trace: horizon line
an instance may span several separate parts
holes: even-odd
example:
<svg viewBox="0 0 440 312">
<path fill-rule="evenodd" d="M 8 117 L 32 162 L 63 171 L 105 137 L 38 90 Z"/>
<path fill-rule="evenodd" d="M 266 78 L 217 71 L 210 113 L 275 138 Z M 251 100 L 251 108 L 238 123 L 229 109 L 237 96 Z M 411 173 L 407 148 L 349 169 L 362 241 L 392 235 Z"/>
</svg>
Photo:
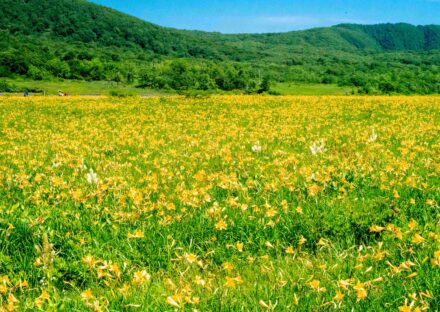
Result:
<svg viewBox="0 0 440 312">
<path fill-rule="evenodd" d="M 416 24 L 404 21 L 392 22 L 383 21 L 371 22 L 342 22 L 336 22 L 327 26 L 313 26 L 283 31 L 274 31 L 252 32 L 227 32 L 212 30 L 204 30 L 196 28 L 181 28 L 170 26 L 163 25 L 158 23 L 152 22 L 144 18 L 139 17 L 123 11 L 104 5 L 95 2 L 91 0 L 84 0 L 91 4 L 99 6 L 131 17 L 139 20 L 143 22 L 151 24 L 159 27 L 181 31 L 196 32 L 216 34 L 227 35 L 253 35 L 276 34 L 282 34 L 287 33 L 307 31 L 316 29 L 329 28 L 345 25 L 370 26 L 381 25 L 395 25 L 404 24 L 416 27 L 436 26 L 440 26 L 440 24 L 431 23 L 425 24 Z M 277 17 L 284 18 L 284 16 L 275 16 Z M 272 18 L 270 17 L 262 17 L 265 18 Z"/>
</svg>

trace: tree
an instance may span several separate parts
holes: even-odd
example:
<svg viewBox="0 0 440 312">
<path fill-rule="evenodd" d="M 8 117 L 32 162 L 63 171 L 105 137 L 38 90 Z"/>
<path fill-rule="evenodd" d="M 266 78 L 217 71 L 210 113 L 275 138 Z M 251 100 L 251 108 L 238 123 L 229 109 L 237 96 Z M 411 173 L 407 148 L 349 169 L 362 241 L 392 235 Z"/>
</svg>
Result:
<svg viewBox="0 0 440 312">
<path fill-rule="evenodd" d="M 270 76 L 264 76 L 259 88 L 258 93 L 269 92 L 271 87 L 271 81 L 269 77 Z"/>
<path fill-rule="evenodd" d="M 44 72 L 44 71 L 33 65 L 30 65 L 27 74 L 27 76 L 34 80 L 42 80 L 47 77 L 47 73 Z"/>
<path fill-rule="evenodd" d="M 50 72 L 53 75 L 59 78 L 69 78 L 70 76 L 70 67 L 68 63 L 60 60 L 61 59 L 56 58 L 49 60 L 46 65 L 46 67 Z"/>
</svg>

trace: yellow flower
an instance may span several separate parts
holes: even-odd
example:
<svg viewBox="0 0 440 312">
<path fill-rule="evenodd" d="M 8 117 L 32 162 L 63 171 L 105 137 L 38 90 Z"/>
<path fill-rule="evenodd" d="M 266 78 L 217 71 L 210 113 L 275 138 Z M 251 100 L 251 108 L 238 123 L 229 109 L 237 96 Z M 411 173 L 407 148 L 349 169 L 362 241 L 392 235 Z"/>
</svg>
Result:
<svg viewBox="0 0 440 312">
<path fill-rule="evenodd" d="M 42 290 L 42 292 L 40 296 L 39 297 L 40 299 L 49 300 L 50 298 L 49 292 L 48 294 L 46 291 L 47 290 Z"/>
<path fill-rule="evenodd" d="M 232 288 L 236 286 L 236 284 L 235 279 L 230 277 L 226 277 L 225 280 L 226 278 L 226 283 L 224 285 L 225 287 Z"/>
<path fill-rule="evenodd" d="M 144 270 L 136 272 L 135 271 L 133 278 L 133 284 L 141 285 L 150 280 L 151 279 L 151 275 L 149 274 Z"/>
<path fill-rule="evenodd" d="M 411 310 L 412 310 L 410 306 L 406 305 L 408 304 L 406 302 L 405 305 L 399 307 L 399 312 L 411 312 Z"/>
<path fill-rule="evenodd" d="M 351 283 L 350 284 L 350 280 L 340 280 L 337 282 L 337 286 L 340 288 L 348 289 L 348 285 L 349 287 Z"/>
<path fill-rule="evenodd" d="M 431 199 L 427 199 L 426 202 L 427 205 L 433 206 L 435 203 L 435 201 Z"/>
<path fill-rule="evenodd" d="M 318 246 L 324 247 L 329 246 L 330 243 L 329 240 L 328 240 L 324 238 L 320 238 L 318 242 L 317 243 Z"/>
<path fill-rule="evenodd" d="M 142 230 L 138 230 L 133 233 L 128 233 L 127 237 L 130 238 L 144 238 L 144 232 L 140 231 Z"/>
<path fill-rule="evenodd" d="M 317 195 L 320 190 L 320 187 L 316 184 L 314 184 L 312 185 L 307 188 L 309 196 L 314 197 Z"/>
<path fill-rule="evenodd" d="M 42 175 L 40 174 L 36 174 L 34 179 L 36 183 L 39 183 L 37 184 L 41 183 L 42 179 Z"/>
<path fill-rule="evenodd" d="M 409 224 L 409 228 L 412 230 L 414 230 L 417 226 L 417 222 L 413 219 L 412 218 Z"/>
<path fill-rule="evenodd" d="M 386 229 L 384 228 L 386 227 L 382 227 L 377 225 L 372 225 L 369 229 L 370 232 L 377 233 L 381 232 Z"/>
<path fill-rule="evenodd" d="M 166 302 L 168 304 L 176 308 L 181 308 L 182 300 L 182 295 L 178 294 L 175 295 L 167 297 Z"/>
<path fill-rule="evenodd" d="M 97 263 L 94 258 L 93 256 L 89 255 L 82 257 L 83 263 L 84 263 L 88 266 L 90 267 L 94 267 Z"/>
<path fill-rule="evenodd" d="M 340 291 L 338 290 L 337 289 L 336 294 L 333 298 L 334 301 L 342 301 L 344 297 L 344 294 Z"/>
<path fill-rule="evenodd" d="M 432 266 L 440 266 L 440 249 L 435 252 L 434 253 L 434 258 L 431 259 L 431 262 Z"/>
<path fill-rule="evenodd" d="M 386 230 L 390 231 L 394 234 L 397 239 L 402 240 L 403 238 L 403 233 L 402 235 L 401 230 L 392 224 L 390 224 L 386 226 Z"/>
<path fill-rule="evenodd" d="M 310 283 L 311 288 L 316 289 L 318 289 L 320 284 L 320 283 L 319 281 L 315 279 L 316 280 L 312 280 Z"/>
<path fill-rule="evenodd" d="M 425 291 L 427 292 L 420 292 L 420 297 L 424 297 L 426 298 L 433 299 L 433 296 L 431 292 L 429 291 Z"/>
<path fill-rule="evenodd" d="M 241 284 L 243 282 L 241 276 L 239 275 L 236 277 L 225 277 L 226 281 L 227 282 L 223 285 L 226 287 L 229 288 L 233 288 L 237 285 L 235 284 Z"/>
<path fill-rule="evenodd" d="M 218 230 L 223 231 L 221 230 L 226 230 L 227 228 L 227 223 L 222 219 L 216 223 L 215 228 Z"/>
<path fill-rule="evenodd" d="M 8 287 L 6 285 L 0 284 L 0 294 L 4 294 L 7 293 L 8 289 Z"/>
<path fill-rule="evenodd" d="M 299 304 L 299 299 L 296 293 L 294 295 L 294 304 L 297 305 Z"/>
<path fill-rule="evenodd" d="M 192 263 L 196 262 L 197 260 L 197 256 L 191 253 L 192 254 L 186 254 L 185 257 L 186 261 L 191 264 Z"/>
<path fill-rule="evenodd" d="M 9 280 L 8 276 L 0 276 L 0 293 L 5 294 L 8 290 L 8 285 L 10 284 L 10 280 Z"/>
<path fill-rule="evenodd" d="M 195 281 L 196 284 L 201 286 L 205 286 L 206 285 L 206 281 L 199 276 L 196 276 Z"/>
<path fill-rule="evenodd" d="M 259 302 L 259 304 L 262 308 L 269 309 L 270 308 L 268 304 L 266 303 L 261 299 Z"/>
<path fill-rule="evenodd" d="M 362 300 L 366 298 L 368 294 L 367 290 L 365 288 L 365 284 L 363 283 L 357 283 L 354 287 L 354 288 L 356 291 L 356 298 L 357 296 L 358 300 Z"/>
<path fill-rule="evenodd" d="M 384 251 L 378 251 L 378 252 L 372 255 L 373 260 L 378 261 L 383 260 L 386 254 L 387 256 L 388 254 L 388 252 Z"/>
<path fill-rule="evenodd" d="M 16 285 L 15 286 L 21 289 L 24 288 L 30 287 L 29 286 L 29 285 L 27 281 L 25 279 L 24 281 L 20 280 L 16 283 Z"/>
<path fill-rule="evenodd" d="M 223 262 L 223 266 L 224 270 L 231 271 L 234 269 L 234 265 L 233 264 L 229 262 L 225 262 L 224 264 Z"/>
<path fill-rule="evenodd" d="M 91 290 L 89 289 L 85 290 L 85 291 L 81 293 L 81 297 L 85 300 L 90 300 L 94 298 L 94 297 Z"/>
<path fill-rule="evenodd" d="M 119 292 L 124 295 L 127 295 L 130 289 L 130 285 L 125 283 L 124 283 L 122 287 L 120 289 L 119 287 Z"/>
<path fill-rule="evenodd" d="M 320 287 L 320 281 L 319 281 L 315 279 L 311 281 L 309 285 L 310 285 L 311 288 L 319 292 L 326 292 L 326 288 L 322 287 Z"/>
<path fill-rule="evenodd" d="M 40 296 L 35 299 L 35 304 L 40 307 L 44 304 L 44 301 L 46 301 L 50 300 L 50 295 L 44 290 L 43 290 Z"/>
<path fill-rule="evenodd" d="M 412 239 L 412 242 L 416 244 L 420 244 L 424 242 L 425 240 L 421 235 L 417 234 L 415 234 Z"/>
<path fill-rule="evenodd" d="M 18 303 L 19 301 L 13 294 L 9 294 L 8 297 L 7 301 L 11 304 Z"/>
<path fill-rule="evenodd" d="M 293 254 L 294 252 L 294 250 L 292 246 L 288 246 L 285 251 L 287 254 Z"/>
<path fill-rule="evenodd" d="M 358 299 L 358 300 L 362 300 L 366 298 L 368 294 L 369 293 L 365 290 L 367 289 L 361 288 L 356 291 L 356 295 Z"/>
<path fill-rule="evenodd" d="M 406 278 L 410 279 L 415 277 L 419 274 L 416 272 L 414 272 L 412 273 L 406 277 Z"/>
<path fill-rule="evenodd" d="M 271 208 L 266 211 L 266 216 L 268 217 L 272 217 L 276 215 L 277 214 L 277 210 L 273 208 Z"/>
</svg>

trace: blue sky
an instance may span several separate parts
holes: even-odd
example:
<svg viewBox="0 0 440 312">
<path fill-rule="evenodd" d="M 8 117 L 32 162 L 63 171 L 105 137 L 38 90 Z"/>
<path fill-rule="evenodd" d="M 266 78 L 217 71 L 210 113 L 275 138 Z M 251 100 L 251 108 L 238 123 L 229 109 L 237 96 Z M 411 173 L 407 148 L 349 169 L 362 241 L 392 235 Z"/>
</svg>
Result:
<svg viewBox="0 0 440 312">
<path fill-rule="evenodd" d="M 157 24 L 182 29 L 191 29 L 229 33 L 243 33 L 278 32 L 333 25 L 341 23 L 357 23 L 368 24 L 388 22 L 405 22 L 419 25 L 423 24 L 440 24 L 440 0 L 301 0 L 170 0 L 92 0 L 92 1 L 127 13 Z"/>
</svg>

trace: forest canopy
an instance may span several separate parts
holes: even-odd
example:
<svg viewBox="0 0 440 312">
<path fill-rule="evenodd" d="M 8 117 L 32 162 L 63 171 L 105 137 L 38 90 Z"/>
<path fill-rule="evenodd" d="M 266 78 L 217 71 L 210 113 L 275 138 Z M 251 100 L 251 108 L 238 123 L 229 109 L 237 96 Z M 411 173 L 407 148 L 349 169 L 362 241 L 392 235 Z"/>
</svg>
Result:
<svg viewBox="0 0 440 312">
<path fill-rule="evenodd" d="M 13 77 L 21 76 L 36 80 L 54 79 L 103 80 L 128 83 L 151 88 L 183 90 L 190 89 L 213 90 L 242 90 L 250 92 L 261 92 L 268 87 L 267 81 L 286 82 L 335 84 L 354 87 L 360 92 L 369 94 L 388 93 L 421 94 L 440 93 L 440 25 L 417 26 L 402 24 L 358 25 L 344 24 L 331 27 L 285 33 L 228 35 L 195 31 L 185 31 L 158 26 L 110 9 L 82 0 L 19 0 L 2 0 L 0 4 L 0 77 Z"/>
</svg>

